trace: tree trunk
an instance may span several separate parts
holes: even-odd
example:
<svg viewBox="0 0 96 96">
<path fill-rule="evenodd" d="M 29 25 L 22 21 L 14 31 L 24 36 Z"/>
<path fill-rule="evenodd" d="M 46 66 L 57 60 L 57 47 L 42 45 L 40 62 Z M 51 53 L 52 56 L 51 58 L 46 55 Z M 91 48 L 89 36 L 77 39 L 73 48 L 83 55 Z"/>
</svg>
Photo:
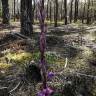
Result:
<svg viewBox="0 0 96 96">
<path fill-rule="evenodd" d="M 63 17 L 63 0 L 61 2 L 61 12 L 60 10 L 61 14 L 61 18 L 60 16 L 62 22 Z"/>
<path fill-rule="evenodd" d="M 88 0 L 88 4 L 87 15 L 87 24 L 91 23 L 90 22 L 90 15 L 89 17 L 90 13 L 90 0 Z"/>
<path fill-rule="evenodd" d="M 69 13 L 70 19 L 70 23 L 72 23 L 72 19 L 73 17 L 72 12 L 73 14 L 72 10 L 73 12 L 73 0 L 71 0 L 70 11 L 70 15 Z"/>
<path fill-rule="evenodd" d="M 65 20 L 65 25 L 67 25 L 67 0 L 65 0 L 64 3 L 65 15 L 64 14 Z"/>
<path fill-rule="evenodd" d="M 47 21 L 49 18 L 49 0 L 47 2 L 47 13 L 46 11 L 47 15 Z"/>
<path fill-rule="evenodd" d="M 75 9 L 74 18 L 74 22 L 77 22 L 78 10 L 78 2 L 79 1 L 75 0 Z"/>
<path fill-rule="evenodd" d="M 78 18 L 78 2 L 80 1 L 76 0 L 75 1 L 75 9 L 74 18 L 74 22 L 77 22 Z"/>
<path fill-rule="evenodd" d="M 14 15 L 14 2 L 12 0 L 12 19 Z"/>
<path fill-rule="evenodd" d="M 55 17 L 54 18 L 55 22 L 54 26 L 57 27 L 58 14 L 58 0 L 56 0 L 55 3 L 56 9 L 54 10 L 55 12 Z"/>
<path fill-rule="evenodd" d="M 52 10 L 52 2 L 50 0 L 50 24 L 52 20 L 52 15 L 51 10 L 52 12 L 51 8 Z"/>
<path fill-rule="evenodd" d="M 2 19 L 3 17 L 2 23 L 5 24 L 9 24 L 9 9 L 8 0 L 1 0 L 2 4 Z"/>
<path fill-rule="evenodd" d="M 36 7 L 35 9 L 36 5 L 35 2 L 36 4 L 35 0 L 33 0 L 32 3 L 33 3 L 32 10 L 32 18 L 33 16 L 32 20 L 32 24 L 34 24 L 34 18 L 35 20 L 34 16 L 35 18 L 34 14 L 35 16 L 35 11 Z"/>
<path fill-rule="evenodd" d="M 1 0 L 0 1 L 0 9 L 1 7 Z"/>
<path fill-rule="evenodd" d="M 19 0 L 17 0 L 17 5 L 18 3 L 17 8 L 17 13 L 20 17 L 19 6 Z"/>
<path fill-rule="evenodd" d="M 15 15 L 16 17 L 15 12 L 15 0 L 14 1 L 14 22 L 15 20 Z"/>
<path fill-rule="evenodd" d="M 2 5 L 1 0 L 0 1 L 0 18 L 2 15 L 2 6 L 1 3 Z"/>
<path fill-rule="evenodd" d="M 91 10 L 91 21 L 93 24 L 94 20 L 94 8 L 93 10 L 94 6 L 94 0 L 91 0 L 92 4 L 91 4 L 93 8 Z"/>
<path fill-rule="evenodd" d="M 84 23 L 85 16 L 85 12 L 86 2 L 85 2 L 82 15 L 82 23 Z"/>
<path fill-rule="evenodd" d="M 94 10 L 94 18 L 96 21 L 96 10 Z"/>
<path fill-rule="evenodd" d="M 21 34 L 31 37 L 29 36 L 32 36 L 33 31 L 32 22 L 32 0 L 21 0 Z"/>
<path fill-rule="evenodd" d="M 55 10 L 56 8 L 55 1 L 53 2 L 54 6 L 54 27 L 55 25 L 55 20 L 56 14 Z"/>
</svg>

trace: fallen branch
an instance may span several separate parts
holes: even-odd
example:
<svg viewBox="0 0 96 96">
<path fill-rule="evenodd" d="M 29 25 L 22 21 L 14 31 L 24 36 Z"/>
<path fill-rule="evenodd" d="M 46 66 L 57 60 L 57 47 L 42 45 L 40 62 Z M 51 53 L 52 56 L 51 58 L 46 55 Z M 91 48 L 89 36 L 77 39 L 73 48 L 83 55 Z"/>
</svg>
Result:
<svg viewBox="0 0 96 96">
<path fill-rule="evenodd" d="M 11 93 L 16 90 L 17 90 L 21 83 L 20 81 L 16 86 L 16 87 L 9 91 L 9 93 Z"/>
</svg>

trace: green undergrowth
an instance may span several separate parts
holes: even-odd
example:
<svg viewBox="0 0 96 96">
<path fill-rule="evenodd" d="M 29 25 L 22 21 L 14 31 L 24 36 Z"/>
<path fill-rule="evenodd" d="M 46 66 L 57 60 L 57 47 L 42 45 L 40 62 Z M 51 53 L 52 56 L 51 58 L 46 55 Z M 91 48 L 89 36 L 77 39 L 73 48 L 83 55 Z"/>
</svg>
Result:
<svg viewBox="0 0 96 96">
<path fill-rule="evenodd" d="M 10 50 L 5 52 L 3 57 L 0 58 L 0 69 L 4 68 L 3 69 L 9 68 L 14 65 L 14 64 L 19 66 L 24 67 L 24 65 L 29 64 L 30 61 L 33 61 L 37 63 L 37 65 L 40 61 L 40 52 L 38 50 L 33 52 L 34 53 L 27 52 L 25 51 L 13 52 Z M 73 58 L 68 58 L 67 64 L 67 68 L 66 66 L 67 70 L 68 68 L 73 69 L 84 72 L 90 71 L 90 67 L 88 62 L 88 58 L 90 61 L 90 58 L 94 58 L 91 56 L 93 56 L 92 52 L 90 52 L 92 51 L 86 48 L 83 49 L 85 50 L 81 52 Z M 65 65 L 66 61 L 65 57 L 62 57 L 55 52 L 49 51 L 48 50 L 45 54 L 45 57 L 47 65 L 50 66 L 51 69 L 55 71 L 57 71 L 63 69 Z M 94 68 L 93 68 L 94 70 L 96 69 Z"/>
<path fill-rule="evenodd" d="M 0 64 L 0 70 L 3 69 L 7 69 L 11 67 L 12 65 L 13 64 L 1 63 Z"/>
<path fill-rule="evenodd" d="M 6 68 L 11 66 L 15 64 L 18 65 L 22 66 L 22 65 L 26 64 L 31 61 L 34 60 L 32 61 L 39 62 L 40 60 L 40 52 L 39 51 L 31 53 L 29 52 L 24 51 L 18 52 L 14 53 L 16 52 L 14 52 L 8 51 L 10 52 L 5 52 L 3 57 L 0 58 L 0 68 L 3 69 L 1 68 Z M 59 65 L 64 63 L 64 60 L 62 59 L 56 54 L 50 52 L 46 52 L 45 54 L 46 62 L 47 63 L 50 65 L 51 64 L 58 64 Z"/>
<path fill-rule="evenodd" d="M 24 63 L 30 60 L 31 60 L 32 56 L 32 54 L 27 52 L 22 52 L 20 53 L 8 53 L 5 57 L 9 58 L 7 59 L 11 61 L 11 60 L 17 63 Z"/>
</svg>

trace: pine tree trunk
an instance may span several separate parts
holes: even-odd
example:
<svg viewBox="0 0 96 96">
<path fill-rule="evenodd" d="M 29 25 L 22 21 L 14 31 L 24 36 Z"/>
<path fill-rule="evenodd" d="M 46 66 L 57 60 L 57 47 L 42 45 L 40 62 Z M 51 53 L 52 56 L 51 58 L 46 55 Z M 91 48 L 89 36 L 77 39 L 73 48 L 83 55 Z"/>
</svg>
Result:
<svg viewBox="0 0 96 96">
<path fill-rule="evenodd" d="M 21 0 L 21 34 L 31 37 L 29 36 L 32 36 L 33 31 L 32 22 L 32 0 Z"/>
<path fill-rule="evenodd" d="M 14 22 L 15 20 L 15 15 L 16 17 L 15 10 L 15 0 L 14 1 Z"/>
<path fill-rule="evenodd" d="M 52 11 L 51 13 L 52 9 L 52 2 L 50 0 L 50 24 L 52 20 Z"/>
<path fill-rule="evenodd" d="M 47 12 L 46 10 L 47 16 L 47 21 L 49 18 L 49 0 L 47 2 Z"/>
<path fill-rule="evenodd" d="M 85 2 L 82 15 L 82 23 L 84 23 L 85 15 L 85 10 L 86 2 Z"/>
<path fill-rule="evenodd" d="M 19 0 L 17 0 L 17 5 L 18 3 L 17 8 L 17 13 L 20 17 L 19 6 Z"/>
<path fill-rule="evenodd" d="M 9 9 L 8 0 L 1 0 L 2 4 L 2 20 L 3 18 L 2 23 L 5 24 L 9 24 Z"/>
<path fill-rule="evenodd" d="M 72 19 L 73 17 L 72 13 L 73 9 L 73 0 L 71 0 L 70 11 L 70 15 L 69 13 L 70 19 L 70 23 L 72 23 Z"/>
<path fill-rule="evenodd" d="M 14 2 L 12 0 L 12 19 L 14 15 Z"/>
<path fill-rule="evenodd" d="M 80 1 L 76 0 L 75 1 L 75 9 L 74 18 L 74 22 L 77 22 L 78 18 L 78 2 Z"/>
<path fill-rule="evenodd" d="M 0 9 L 1 7 L 1 0 L 0 1 Z"/>
<path fill-rule="evenodd" d="M 55 22 L 54 26 L 57 27 L 58 25 L 57 26 L 58 14 L 58 0 L 56 0 L 55 3 L 56 9 L 54 10 L 55 12 L 55 17 L 54 18 Z"/>
<path fill-rule="evenodd" d="M 90 13 L 90 0 L 88 0 L 88 4 L 87 15 L 87 24 L 91 23 L 90 22 L 90 15 L 89 17 Z"/>
<path fill-rule="evenodd" d="M 1 3 L 2 5 L 1 0 L 0 1 L 0 18 L 2 14 L 2 6 Z"/>
<path fill-rule="evenodd" d="M 64 14 L 65 20 L 65 25 L 67 25 L 67 0 L 65 0 L 64 3 L 65 15 Z"/>
<path fill-rule="evenodd" d="M 96 21 L 96 10 L 94 10 L 94 18 Z"/>
<path fill-rule="evenodd" d="M 32 18 L 33 16 L 32 20 L 32 24 L 34 24 L 34 21 L 35 17 L 34 19 L 35 15 L 35 11 L 36 7 L 35 9 L 36 5 L 35 2 L 36 4 L 35 0 L 33 0 L 32 3 L 33 3 L 32 10 Z"/>
<path fill-rule="evenodd" d="M 61 17 L 60 18 L 62 22 L 63 14 L 63 0 L 61 2 L 61 12 L 60 10 L 61 14 Z"/>
</svg>

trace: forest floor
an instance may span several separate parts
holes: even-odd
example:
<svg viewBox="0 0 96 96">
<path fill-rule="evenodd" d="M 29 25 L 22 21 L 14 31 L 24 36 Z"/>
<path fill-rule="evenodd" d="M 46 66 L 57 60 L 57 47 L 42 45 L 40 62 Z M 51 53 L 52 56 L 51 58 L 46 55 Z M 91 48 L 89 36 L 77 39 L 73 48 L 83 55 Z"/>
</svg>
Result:
<svg viewBox="0 0 96 96">
<path fill-rule="evenodd" d="M 68 92 L 72 94 L 70 95 L 56 95 L 59 96 L 96 96 L 96 27 L 95 25 L 91 25 L 89 26 L 80 24 L 72 24 L 59 26 L 56 28 L 51 25 L 48 26 L 48 30 L 46 34 L 46 40 L 47 44 L 46 53 L 46 60 L 48 64 L 48 71 L 51 71 L 57 74 L 53 79 L 53 80 L 49 82 L 53 86 L 57 88 L 57 90 L 61 90 L 59 88 L 65 87 L 66 84 L 70 84 L 70 87 L 67 87 L 74 93 Z M 38 25 L 34 25 L 34 31 L 32 39 L 25 38 L 24 36 L 18 35 L 14 33 L 20 32 L 20 23 L 18 22 L 12 23 L 11 26 L 5 26 L 1 24 L 0 25 L 0 86 L 3 87 L 7 87 L 9 92 L 15 95 L 13 96 L 36 96 L 34 95 L 37 91 L 38 90 L 33 91 L 34 87 L 29 84 L 24 83 L 25 79 L 24 74 L 26 74 L 25 70 L 26 66 L 30 61 L 34 62 L 38 64 L 40 58 L 39 45 L 39 36 L 40 30 Z M 68 93 L 65 88 L 65 94 L 69 94 Z M 39 88 L 37 88 L 39 84 L 37 84 L 36 89 L 38 89 Z M 16 90 L 12 90 L 15 86 Z M 20 83 L 23 81 L 23 84 Z M 18 85 L 21 84 L 20 86 Z"/>
</svg>

